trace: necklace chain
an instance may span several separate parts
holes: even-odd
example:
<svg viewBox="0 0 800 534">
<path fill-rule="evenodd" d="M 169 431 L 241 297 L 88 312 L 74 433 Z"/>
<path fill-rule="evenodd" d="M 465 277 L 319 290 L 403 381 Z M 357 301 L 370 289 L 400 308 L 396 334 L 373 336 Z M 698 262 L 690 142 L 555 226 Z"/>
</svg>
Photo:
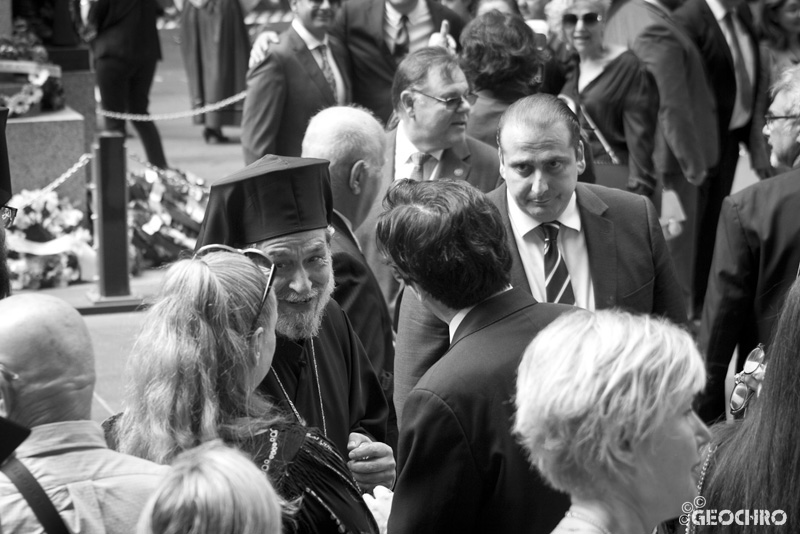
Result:
<svg viewBox="0 0 800 534">
<path fill-rule="evenodd" d="M 321 392 L 321 388 L 315 351 L 313 340 L 313 338 L 309 339 L 311 345 L 312 359 L 317 388 L 319 404 L 322 418 L 323 434 L 327 438 L 327 426 L 323 400 Z M 272 367 L 272 373 L 276 380 L 293 413 L 298 421 L 305 426 L 307 425 L 306 421 L 300 414 L 295 405 L 289 396 L 277 372 L 277 368 Z"/>
<path fill-rule="evenodd" d="M 611 532 L 603 526 L 592 519 L 580 513 L 576 512 L 572 510 L 568 510 L 565 516 L 582 521 L 592 526 L 603 534 L 611 534 Z"/>
</svg>

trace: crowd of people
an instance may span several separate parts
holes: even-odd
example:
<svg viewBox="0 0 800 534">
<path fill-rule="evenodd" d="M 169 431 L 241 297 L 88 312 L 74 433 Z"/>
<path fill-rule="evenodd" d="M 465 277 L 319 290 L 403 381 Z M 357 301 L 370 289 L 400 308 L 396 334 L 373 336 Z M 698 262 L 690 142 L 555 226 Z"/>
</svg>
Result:
<svg viewBox="0 0 800 534">
<path fill-rule="evenodd" d="M 3 429 L 0 483 L 0 532 L 51 532 L 55 522 L 74 532 L 205 533 L 464 533 L 647 534 L 656 532 L 792 532 L 799 527 L 796 382 L 800 379 L 800 246 L 800 170 L 800 22 L 797 0 L 746 4 L 731 0 L 553 0 L 546 2 L 398 0 L 290 0 L 294 20 L 282 35 L 260 32 L 248 57 L 239 44 L 240 2 L 191 0 L 183 8 L 182 40 L 195 105 L 205 105 L 247 85 L 244 106 L 203 116 L 207 142 L 224 142 L 221 126 L 241 122 L 245 168 L 214 182 L 195 250 L 168 268 L 128 359 L 124 408 L 100 426 L 90 416 L 95 374 L 91 340 L 80 316 L 60 299 L 34 294 L 12 295 L 0 260 L 0 425 L 31 430 L 26 439 Z M 142 0 L 142 18 L 132 17 L 134 2 L 96 1 L 97 50 L 111 50 L 117 18 L 131 31 L 155 17 L 153 5 Z M 138 77 L 128 102 L 144 106 L 158 50 L 144 59 L 97 56 L 98 74 L 111 83 L 116 68 Z M 730 196 L 741 143 L 762 181 Z M 671 232 L 663 216 L 678 199 L 684 232 Z M 734 353 L 735 393 L 726 394 L 726 377 Z M 10 196 L 0 156 L 0 205 Z M 54 508 L 30 496 L 31 479 Z M 730 523 L 708 513 L 731 510 Z M 3 206 L 4 225 L 15 215 Z M 147 157 L 160 158 L 152 142 Z"/>
</svg>

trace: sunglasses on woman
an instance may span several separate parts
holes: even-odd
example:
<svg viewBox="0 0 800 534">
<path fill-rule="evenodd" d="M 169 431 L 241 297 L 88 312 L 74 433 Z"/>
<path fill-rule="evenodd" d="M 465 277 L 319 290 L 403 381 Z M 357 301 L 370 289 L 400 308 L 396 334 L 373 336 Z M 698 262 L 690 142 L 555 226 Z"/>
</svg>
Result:
<svg viewBox="0 0 800 534">
<path fill-rule="evenodd" d="M 766 356 L 763 344 L 760 344 L 749 353 L 743 367 L 743 370 L 735 375 L 735 381 L 730 400 L 730 410 L 732 415 L 739 415 L 745 411 L 752 397 L 757 391 L 764 374 Z M 758 386 L 754 387 L 748 383 L 747 378 L 753 375 L 753 380 L 758 382 Z"/>
<path fill-rule="evenodd" d="M 272 262 L 266 254 L 260 250 L 254 248 L 240 249 L 221 244 L 210 244 L 202 247 L 194 254 L 193 258 L 198 258 L 212 252 L 224 252 L 241 254 L 245 256 L 255 263 L 267 277 L 266 285 L 254 318 L 253 323 L 250 328 L 250 332 L 253 332 L 261 313 L 273 283 L 274 267 Z"/>
<path fill-rule="evenodd" d="M 589 27 L 596 25 L 599 22 L 603 20 L 601 14 L 590 12 L 580 16 L 575 14 L 569 13 L 562 15 L 562 26 L 569 28 L 573 28 L 577 26 L 578 20 L 582 21 L 584 26 Z"/>
</svg>

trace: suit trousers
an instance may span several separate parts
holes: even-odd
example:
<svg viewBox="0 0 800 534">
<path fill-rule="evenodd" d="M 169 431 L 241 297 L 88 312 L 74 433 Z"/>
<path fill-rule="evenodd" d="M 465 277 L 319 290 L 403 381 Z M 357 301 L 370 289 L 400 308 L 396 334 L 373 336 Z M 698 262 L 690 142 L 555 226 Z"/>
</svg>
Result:
<svg viewBox="0 0 800 534">
<path fill-rule="evenodd" d="M 148 114 L 149 94 L 156 69 L 157 61 L 127 61 L 119 58 L 107 57 L 95 60 L 96 76 L 104 110 L 123 113 Z M 167 168 L 167 163 L 158 129 L 153 122 L 132 121 L 144 147 L 148 160 L 151 164 L 161 168 Z M 105 118 L 105 130 L 125 133 L 124 120 Z"/>
<path fill-rule="evenodd" d="M 745 142 L 747 138 L 747 128 L 741 128 L 728 131 L 726 135 L 721 135 L 720 161 L 717 167 L 710 172 L 705 182 L 699 187 L 697 205 L 698 220 L 697 231 L 697 245 L 695 259 L 694 297 L 693 308 L 694 312 L 692 319 L 699 320 L 701 316 L 711 267 L 716 236 L 717 227 L 723 201 L 731 192 L 739 157 L 740 143 Z"/>
</svg>

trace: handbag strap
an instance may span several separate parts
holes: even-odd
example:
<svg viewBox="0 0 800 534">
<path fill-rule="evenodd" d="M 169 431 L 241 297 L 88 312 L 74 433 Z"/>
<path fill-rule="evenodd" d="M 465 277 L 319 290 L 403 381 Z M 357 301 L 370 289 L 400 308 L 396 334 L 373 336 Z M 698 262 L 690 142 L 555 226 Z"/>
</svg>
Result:
<svg viewBox="0 0 800 534">
<path fill-rule="evenodd" d="M 11 481 L 17 488 L 28 503 L 47 534 L 71 534 L 53 504 L 41 486 L 26 467 L 15 457 L 11 456 L 0 469 Z"/>
<path fill-rule="evenodd" d="M 621 162 L 612 148 L 603 135 L 600 129 L 596 125 L 582 103 L 580 105 L 580 109 L 582 114 L 593 130 L 601 143 L 604 149 L 608 154 L 613 164 L 620 166 Z"/>
</svg>

